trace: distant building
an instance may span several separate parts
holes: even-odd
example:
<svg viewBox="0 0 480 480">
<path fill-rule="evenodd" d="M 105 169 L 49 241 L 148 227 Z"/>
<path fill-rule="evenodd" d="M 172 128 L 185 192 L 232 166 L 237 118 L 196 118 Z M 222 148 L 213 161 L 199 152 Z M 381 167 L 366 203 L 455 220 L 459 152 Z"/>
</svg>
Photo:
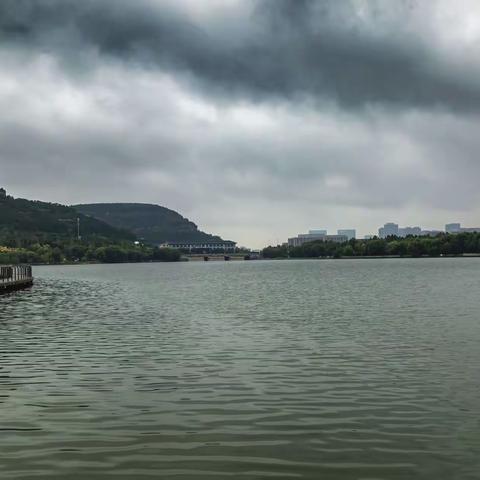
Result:
<svg viewBox="0 0 480 480">
<path fill-rule="evenodd" d="M 376 237 L 373 235 L 365 235 L 364 238 L 364 240 L 370 240 Z"/>
<path fill-rule="evenodd" d="M 327 234 L 325 233 L 310 233 L 306 234 L 299 234 L 298 236 L 299 238 L 316 239 L 321 239 Z"/>
<path fill-rule="evenodd" d="M 459 223 L 451 223 L 445 225 L 445 232 L 448 233 L 460 233 L 462 229 L 461 228 L 461 224 Z"/>
<path fill-rule="evenodd" d="M 310 233 L 306 234 L 300 234 L 296 237 L 288 238 L 288 246 L 293 247 L 297 247 L 309 242 L 318 241 L 330 242 L 343 243 L 348 241 L 348 237 L 345 235 L 331 235 L 320 233 Z"/>
<path fill-rule="evenodd" d="M 312 235 L 327 235 L 327 230 L 325 229 L 320 229 L 318 230 L 309 230 L 309 234 Z"/>
<path fill-rule="evenodd" d="M 348 240 L 355 239 L 356 237 L 356 230 L 354 229 L 340 229 L 336 231 L 338 235 L 343 235 L 347 236 Z"/>
<path fill-rule="evenodd" d="M 380 238 L 386 238 L 390 236 L 398 236 L 399 234 L 399 225 L 394 223 L 386 223 L 383 227 L 379 228 L 378 232 Z"/>
<path fill-rule="evenodd" d="M 300 237 L 290 237 L 292 238 L 288 238 L 287 243 L 288 246 L 291 247 L 296 247 L 302 245 Z"/>
<path fill-rule="evenodd" d="M 444 233 L 443 231 L 437 230 L 422 230 L 420 234 L 420 236 L 429 236 L 433 237 Z"/>
<path fill-rule="evenodd" d="M 236 246 L 236 242 L 230 241 L 219 241 L 217 242 L 167 242 L 159 246 L 162 248 L 171 248 L 190 252 L 221 253 L 226 252 L 230 253 L 235 252 Z"/>
<path fill-rule="evenodd" d="M 340 243 L 344 243 L 348 241 L 349 240 L 347 236 L 346 235 L 342 235 L 339 234 L 335 235 L 326 235 L 325 237 L 325 241 L 330 242 Z"/>
<path fill-rule="evenodd" d="M 310 233 L 306 234 L 300 234 L 296 237 L 289 238 L 288 241 L 288 245 L 291 247 L 297 247 L 309 242 L 316 241 L 325 241 L 325 237 L 328 236 L 324 233 Z"/>
<path fill-rule="evenodd" d="M 460 233 L 464 232 L 467 233 L 471 233 L 480 232 L 480 227 L 462 227 L 460 223 L 453 223 L 445 225 L 445 232 L 448 233 Z"/>
<path fill-rule="evenodd" d="M 0 188 L 0 199 L 6 199 L 7 195 L 7 193 L 5 189 L 4 188 Z"/>
<path fill-rule="evenodd" d="M 420 226 L 416 226 L 414 227 L 407 227 L 399 228 L 398 232 L 398 236 L 402 237 L 413 236 L 417 236 L 421 235 L 422 230 Z"/>
</svg>

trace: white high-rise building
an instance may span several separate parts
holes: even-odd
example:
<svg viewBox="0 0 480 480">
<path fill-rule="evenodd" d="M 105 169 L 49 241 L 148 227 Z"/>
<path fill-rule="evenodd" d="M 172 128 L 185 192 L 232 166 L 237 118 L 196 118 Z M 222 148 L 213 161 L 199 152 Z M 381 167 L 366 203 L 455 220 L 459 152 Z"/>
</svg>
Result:
<svg viewBox="0 0 480 480">
<path fill-rule="evenodd" d="M 386 223 L 383 227 L 379 228 L 379 237 L 382 238 L 386 238 L 390 236 L 398 236 L 399 234 L 399 225 L 394 223 Z"/>
<path fill-rule="evenodd" d="M 343 235 L 347 237 L 348 239 L 348 240 L 357 238 L 356 237 L 356 230 L 354 229 L 341 229 L 337 230 L 337 232 L 338 235 Z"/>
<path fill-rule="evenodd" d="M 414 227 L 407 227 L 399 228 L 399 233 L 397 234 L 401 237 L 406 237 L 410 235 L 414 236 L 418 236 L 422 234 L 422 230 L 420 226 L 416 226 Z"/>
<path fill-rule="evenodd" d="M 480 232 L 480 227 L 462 227 L 460 223 L 453 223 L 449 224 L 445 224 L 445 232 L 453 234 L 454 233 L 460 233 L 464 232 L 467 233 L 471 233 Z"/>
<path fill-rule="evenodd" d="M 448 233 L 458 233 L 462 231 L 461 224 L 459 223 L 451 223 L 445 225 L 445 232 Z"/>
</svg>

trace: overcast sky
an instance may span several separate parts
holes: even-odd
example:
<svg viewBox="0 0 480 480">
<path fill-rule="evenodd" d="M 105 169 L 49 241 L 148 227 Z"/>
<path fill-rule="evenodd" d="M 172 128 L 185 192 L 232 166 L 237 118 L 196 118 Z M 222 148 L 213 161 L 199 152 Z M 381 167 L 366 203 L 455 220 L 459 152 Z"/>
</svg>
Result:
<svg viewBox="0 0 480 480">
<path fill-rule="evenodd" d="M 252 247 L 262 247 L 310 229 L 356 228 L 360 235 L 375 232 L 386 220 L 436 229 L 451 221 L 460 221 L 467 226 L 480 226 L 480 2 L 476 0 L 317 0 L 0 0 L 0 182 L 15 196 L 67 203 L 114 202 L 149 202 L 175 209 L 207 231 Z"/>
</svg>

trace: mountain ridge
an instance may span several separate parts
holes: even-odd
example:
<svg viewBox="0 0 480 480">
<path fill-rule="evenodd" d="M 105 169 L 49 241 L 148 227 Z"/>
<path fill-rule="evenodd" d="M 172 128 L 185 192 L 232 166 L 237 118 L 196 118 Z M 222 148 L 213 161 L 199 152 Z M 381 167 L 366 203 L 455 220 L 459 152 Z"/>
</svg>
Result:
<svg viewBox="0 0 480 480">
<path fill-rule="evenodd" d="M 109 203 L 93 203 L 72 205 L 72 207 L 81 213 L 100 220 L 116 228 L 120 228 L 130 231 L 143 241 L 157 245 L 168 242 L 219 242 L 224 240 L 219 236 L 210 234 L 198 229 L 196 224 L 176 211 L 160 205 L 148 203 L 134 202 L 113 202 Z"/>
<path fill-rule="evenodd" d="M 117 241 L 135 241 L 135 236 L 131 232 L 114 227 L 98 219 L 87 216 L 68 206 L 57 203 L 46 202 L 8 196 L 3 188 L 0 197 L 0 243 L 15 244 L 30 244 L 34 242 L 41 242 L 59 239 L 72 239 L 77 238 L 79 232 L 82 237 L 91 238 L 95 236 Z M 78 230 L 77 219 L 79 219 L 80 233 Z"/>
</svg>

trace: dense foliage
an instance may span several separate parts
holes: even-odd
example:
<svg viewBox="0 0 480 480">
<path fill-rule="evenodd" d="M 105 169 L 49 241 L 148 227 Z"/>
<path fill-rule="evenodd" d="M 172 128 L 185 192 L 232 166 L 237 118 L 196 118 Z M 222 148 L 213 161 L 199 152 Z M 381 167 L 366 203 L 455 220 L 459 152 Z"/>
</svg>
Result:
<svg viewBox="0 0 480 480">
<path fill-rule="evenodd" d="M 411 236 L 405 238 L 391 237 L 385 239 L 375 238 L 368 240 L 351 240 L 342 244 L 318 241 L 310 242 L 298 247 L 289 247 L 285 245 L 272 247 L 266 247 L 263 251 L 263 258 L 312 258 L 331 257 L 336 258 L 358 256 L 407 256 L 414 257 L 471 254 L 480 254 L 480 233 L 460 233 L 458 234 L 440 234 L 434 237 L 426 236 L 417 237 Z"/>
<path fill-rule="evenodd" d="M 16 199 L 12 197 L 0 198 L 0 244 L 12 247 L 25 247 L 37 243 L 42 243 L 48 241 L 60 241 L 77 237 L 77 219 L 80 219 L 80 233 L 83 238 L 89 238 L 95 236 L 117 241 L 135 241 L 135 235 L 130 232 L 116 228 L 94 218 L 81 214 L 74 209 L 63 205 L 23 199 Z"/>
<path fill-rule="evenodd" d="M 167 242 L 202 242 L 223 241 L 220 237 L 201 232 L 195 224 L 174 211 L 157 205 L 132 203 L 111 203 L 109 204 L 87 204 L 73 206 L 80 212 L 103 221 L 117 228 L 122 228 L 130 231 L 147 243 L 156 244 Z"/>
<path fill-rule="evenodd" d="M 152 247 L 130 243 L 112 243 L 104 239 L 97 239 L 88 241 L 70 241 L 61 242 L 55 241 L 35 244 L 21 248 L 0 248 L 0 264 L 15 264 L 19 263 L 40 264 L 52 264 L 86 262 L 112 263 L 133 262 L 180 261 L 180 252 L 175 250 Z"/>
</svg>

